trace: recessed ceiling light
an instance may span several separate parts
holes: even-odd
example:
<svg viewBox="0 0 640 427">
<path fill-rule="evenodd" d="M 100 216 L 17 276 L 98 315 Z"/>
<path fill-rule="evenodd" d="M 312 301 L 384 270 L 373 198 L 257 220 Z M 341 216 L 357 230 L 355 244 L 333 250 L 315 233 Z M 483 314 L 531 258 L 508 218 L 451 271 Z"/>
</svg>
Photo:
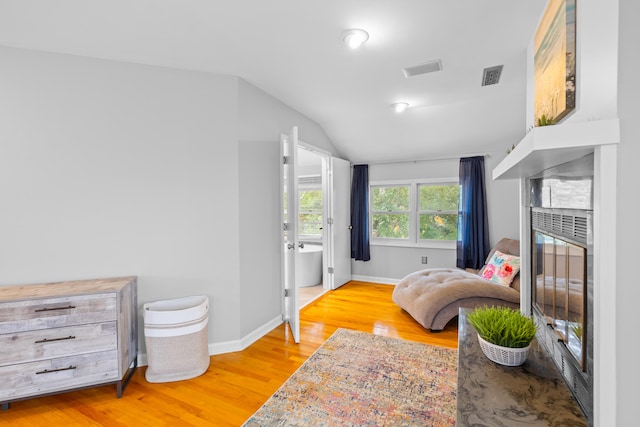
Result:
<svg viewBox="0 0 640 427">
<path fill-rule="evenodd" d="M 340 38 L 348 47 L 352 49 L 356 49 L 367 41 L 370 35 L 365 31 L 361 29 L 348 29 L 340 34 Z"/>
<path fill-rule="evenodd" d="M 405 111 L 409 106 L 409 104 L 405 102 L 399 102 L 392 104 L 392 105 L 394 109 L 397 113 L 401 113 Z"/>
</svg>

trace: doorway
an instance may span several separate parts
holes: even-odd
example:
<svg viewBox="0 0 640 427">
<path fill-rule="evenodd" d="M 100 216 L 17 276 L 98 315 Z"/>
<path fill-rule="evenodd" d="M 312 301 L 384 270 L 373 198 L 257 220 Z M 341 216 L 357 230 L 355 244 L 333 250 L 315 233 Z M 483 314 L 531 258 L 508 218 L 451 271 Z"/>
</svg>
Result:
<svg viewBox="0 0 640 427">
<path fill-rule="evenodd" d="M 298 128 L 294 126 L 289 135 L 281 135 L 281 217 L 282 242 L 283 246 L 282 257 L 283 320 L 289 323 L 294 342 L 298 343 L 300 339 L 299 311 L 300 303 L 298 296 L 300 285 L 298 278 L 305 276 L 312 270 L 315 278 L 308 279 L 308 286 L 318 286 L 319 292 L 335 289 L 350 280 L 351 275 L 350 264 L 349 198 L 350 184 L 349 162 L 335 157 L 329 153 L 298 140 Z M 301 217 L 299 190 L 299 183 L 310 191 L 315 188 L 315 195 Z M 309 167 L 300 168 L 298 156 L 303 156 L 309 159 Z M 301 262 L 301 257 L 306 253 L 322 261 Z M 318 183 L 318 157 L 320 161 L 320 174 L 321 190 L 317 191 Z"/>
<path fill-rule="evenodd" d="M 326 248 L 324 228 L 327 212 L 326 206 L 327 202 L 326 187 L 323 183 L 325 156 L 300 142 L 297 152 L 298 167 L 296 172 L 298 183 L 298 240 L 302 244 L 298 260 L 298 272 L 296 279 L 297 292 L 300 310 L 317 299 L 329 289 L 325 266 L 327 261 L 324 252 Z"/>
</svg>

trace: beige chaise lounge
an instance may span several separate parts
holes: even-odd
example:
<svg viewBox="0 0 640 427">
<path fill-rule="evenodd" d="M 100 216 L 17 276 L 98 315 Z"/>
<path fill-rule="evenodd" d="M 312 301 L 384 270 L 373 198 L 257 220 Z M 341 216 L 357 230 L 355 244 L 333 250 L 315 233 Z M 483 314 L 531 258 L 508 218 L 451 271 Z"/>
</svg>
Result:
<svg viewBox="0 0 640 427">
<path fill-rule="evenodd" d="M 419 271 L 409 274 L 396 285 L 392 297 L 393 301 L 406 311 L 419 323 L 424 327 L 433 331 L 442 330 L 450 320 L 457 316 L 460 307 L 471 308 L 484 305 L 491 306 L 505 306 L 518 309 L 520 300 L 520 277 L 519 272 L 514 278 L 511 286 L 502 285 L 480 277 L 475 271 L 446 268 L 433 268 Z M 519 256 L 519 241 L 511 239 L 502 239 L 490 252 L 485 262 L 487 264 L 496 249 L 506 254 Z"/>
</svg>

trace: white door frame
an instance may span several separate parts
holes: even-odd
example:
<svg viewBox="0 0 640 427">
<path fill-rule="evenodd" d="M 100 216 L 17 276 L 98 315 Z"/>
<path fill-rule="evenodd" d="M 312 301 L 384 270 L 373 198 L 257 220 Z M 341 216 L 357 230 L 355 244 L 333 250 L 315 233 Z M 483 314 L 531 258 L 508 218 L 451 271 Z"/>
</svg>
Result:
<svg viewBox="0 0 640 427">
<path fill-rule="evenodd" d="M 322 163 L 323 216 L 323 231 L 322 235 L 323 253 L 323 290 L 330 290 L 335 289 L 344 283 L 343 277 L 350 277 L 350 250 L 346 250 L 349 261 L 340 263 L 342 269 L 348 268 L 348 272 L 340 272 L 338 283 L 336 282 L 335 259 L 336 254 L 344 254 L 346 249 L 336 250 L 336 241 L 343 243 L 342 239 L 334 239 L 334 233 L 339 232 L 347 232 L 347 228 L 350 218 L 343 218 L 337 222 L 335 218 L 336 214 L 345 216 L 344 212 L 336 212 L 335 208 L 336 202 L 334 198 L 336 192 L 333 177 L 333 160 L 337 159 L 329 152 L 301 141 L 297 139 L 297 127 L 293 127 L 291 134 L 296 138 L 291 138 L 287 135 L 281 135 L 281 141 L 296 140 L 294 146 L 308 150 L 318 155 Z M 288 164 L 282 166 L 281 181 L 281 200 L 284 200 L 285 178 L 285 169 L 295 178 L 288 187 L 287 192 L 292 191 L 296 194 L 295 200 L 288 200 L 289 217 L 286 226 L 290 232 L 282 235 L 287 234 L 287 239 L 282 238 L 286 245 L 282 256 L 283 286 L 283 319 L 289 323 L 295 342 L 299 343 L 299 306 L 297 286 L 288 283 L 292 276 L 295 284 L 295 270 L 299 268 L 297 260 L 299 243 L 297 232 L 297 216 L 290 213 L 298 211 L 297 186 L 297 150 L 293 150 L 290 143 L 287 148 L 281 143 L 282 157 L 288 156 Z M 335 225 L 344 223 L 344 230 L 336 229 Z M 351 190 L 347 182 L 346 188 L 340 190 L 347 193 Z M 287 245 L 292 245 L 295 250 L 287 249 Z M 292 261 L 296 267 L 289 266 Z M 282 222 L 284 226 L 284 218 L 282 214 Z M 292 156 L 291 151 L 296 151 Z"/>
<path fill-rule="evenodd" d="M 281 135 L 280 154 L 281 163 L 280 168 L 280 194 L 281 214 L 280 229 L 282 234 L 281 269 L 282 274 L 283 320 L 289 324 L 295 343 L 300 343 L 299 305 L 298 292 L 295 279 L 299 262 L 297 262 L 299 245 L 297 227 L 298 229 L 298 203 L 297 160 L 298 136 L 298 129 L 295 125 L 291 131 L 290 135 Z M 284 218 L 284 195 L 286 191 L 287 197 L 287 219 Z"/>
<path fill-rule="evenodd" d="M 336 233 L 342 232 L 347 233 L 350 220 L 348 211 L 349 207 L 348 200 L 345 211 L 344 200 L 336 200 L 336 197 L 345 196 L 349 197 L 350 186 L 348 181 L 343 188 L 337 189 L 337 183 L 334 179 L 334 163 L 345 162 L 349 166 L 348 170 L 350 174 L 350 166 L 346 160 L 335 157 L 329 152 L 299 140 L 299 146 L 320 156 L 322 163 L 323 214 L 323 231 L 322 235 L 323 253 L 323 290 L 335 290 L 351 278 L 350 249 L 350 233 L 346 241 L 336 237 Z M 345 260 L 337 260 L 339 256 L 348 258 Z M 336 245 L 349 245 L 345 248 Z"/>
</svg>

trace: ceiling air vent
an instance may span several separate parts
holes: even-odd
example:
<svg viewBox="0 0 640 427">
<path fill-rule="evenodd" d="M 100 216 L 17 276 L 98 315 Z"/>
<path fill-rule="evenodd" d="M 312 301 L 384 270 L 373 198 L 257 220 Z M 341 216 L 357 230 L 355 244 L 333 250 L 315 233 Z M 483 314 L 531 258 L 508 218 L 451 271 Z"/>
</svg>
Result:
<svg viewBox="0 0 640 427">
<path fill-rule="evenodd" d="M 499 81 L 503 67 L 503 64 L 498 66 L 490 67 L 484 69 L 483 74 L 482 86 L 493 85 L 499 83 Z"/>
<path fill-rule="evenodd" d="M 440 59 L 436 59 L 423 64 L 405 68 L 404 67 L 403 72 L 406 78 L 412 77 L 418 75 L 429 73 L 442 70 L 442 65 Z"/>
</svg>

